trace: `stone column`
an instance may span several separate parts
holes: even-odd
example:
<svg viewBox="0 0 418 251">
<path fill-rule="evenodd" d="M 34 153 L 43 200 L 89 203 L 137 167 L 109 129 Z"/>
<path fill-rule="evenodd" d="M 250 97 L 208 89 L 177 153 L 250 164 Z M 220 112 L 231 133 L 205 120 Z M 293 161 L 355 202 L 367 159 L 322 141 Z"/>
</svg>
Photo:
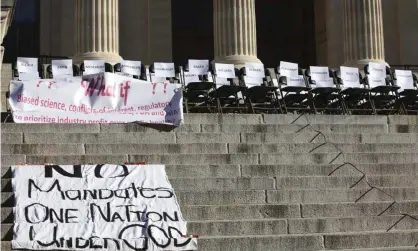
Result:
<svg viewBox="0 0 418 251">
<path fill-rule="evenodd" d="M 119 31 L 118 8 L 119 0 L 76 0 L 76 22 L 77 28 L 76 51 L 75 62 L 81 63 L 84 59 L 91 60 L 100 59 L 113 64 L 120 62 L 122 59 L 119 53 Z"/>
<path fill-rule="evenodd" d="M 215 62 L 224 63 L 229 63 L 241 66 L 245 64 L 245 62 L 261 62 L 257 57 L 256 26 L 255 4 L 255 0 L 214 0 L 214 28 Z"/>
<path fill-rule="evenodd" d="M 382 0 L 343 0 L 343 9 L 344 19 L 343 23 L 344 31 L 344 46 L 345 64 L 353 66 L 362 66 L 371 61 L 385 63 L 384 44 L 384 37 L 382 11 Z"/>
</svg>

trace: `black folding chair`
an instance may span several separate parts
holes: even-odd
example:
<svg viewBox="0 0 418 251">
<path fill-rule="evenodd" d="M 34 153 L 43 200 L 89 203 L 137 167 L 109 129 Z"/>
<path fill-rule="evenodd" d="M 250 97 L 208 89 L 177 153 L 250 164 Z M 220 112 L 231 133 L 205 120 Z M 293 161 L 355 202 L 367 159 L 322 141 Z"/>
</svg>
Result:
<svg viewBox="0 0 418 251">
<path fill-rule="evenodd" d="M 227 79 L 228 84 L 223 84 L 221 85 L 217 84 L 216 77 L 217 77 L 216 70 L 212 69 L 211 73 L 213 77 L 213 81 L 215 85 L 215 90 L 210 92 L 210 96 L 216 100 L 217 104 L 218 112 L 221 113 L 225 112 L 240 113 L 248 112 L 248 108 L 245 101 L 243 96 L 239 97 L 241 93 L 246 90 L 245 86 L 240 85 L 240 82 L 238 78 L 239 74 L 239 70 L 235 68 L 235 78 L 231 78 Z"/>
<path fill-rule="evenodd" d="M 139 79 L 142 80 L 147 81 L 146 70 L 146 69 L 145 65 L 141 63 L 140 75 L 135 75 L 131 76 L 135 79 Z M 113 66 L 114 73 L 120 73 L 121 71 L 121 65 L 122 64 L 118 63 Z"/>
<path fill-rule="evenodd" d="M 53 79 L 54 78 L 52 70 L 52 65 L 48 65 L 47 67 L 46 74 L 46 78 L 51 79 Z M 80 76 L 80 68 L 75 64 L 72 65 L 73 71 L 73 77 Z"/>
<path fill-rule="evenodd" d="M 312 111 L 311 98 L 309 94 L 311 88 L 307 85 L 303 70 L 299 67 L 298 71 L 298 75 L 301 76 L 301 82 L 295 81 L 285 76 L 280 76 L 280 66 L 275 69 L 275 73 L 278 80 L 279 90 L 280 95 L 279 102 L 281 106 L 281 110 L 286 113 L 293 112 L 301 113 L 306 112 L 311 113 Z"/>
<path fill-rule="evenodd" d="M 398 106 L 401 110 L 403 114 L 414 114 L 418 115 L 418 80 L 417 76 L 413 73 L 412 74 L 412 81 L 413 79 L 412 86 L 409 88 L 402 88 L 398 93 L 399 96 L 397 102 L 398 100 L 397 108 Z M 393 78 L 395 83 L 399 86 L 397 83 L 397 78 L 395 73 L 393 73 Z"/>
<path fill-rule="evenodd" d="M 275 113 L 282 112 L 276 93 L 276 90 L 279 88 L 272 85 L 272 78 L 268 69 L 264 69 L 265 74 L 264 78 L 257 80 L 258 79 L 251 80 L 255 82 L 248 83 L 245 79 L 248 79 L 246 72 L 246 68 L 244 67 L 239 70 L 239 78 L 242 84 L 240 84 L 246 87 L 246 89 L 244 92 L 245 99 L 252 113 Z"/>
<path fill-rule="evenodd" d="M 345 84 L 341 77 L 341 73 L 340 69 L 333 70 L 334 77 L 338 83 L 341 89 L 340 93 L 344 110 L 346 114 L 374 114 L 374 110 L 370 105 L 370 94 L 369 90 L 365 84 L 362 74 L 359 71 L 359 86 L 355 87 L 356 86 L 344 87 L 349 85 L 347 83 Z"/>
<path fill-rule="evenodd" d="M 364 71 L 366 75 L 364 79 L 365 84 L 368 86 L 369 90 L 370 99 L 368 102 L 370 102 L 370 105 L 375 112 L 375 114 L 393 114 L 400 111 L 396 107 L 397 100 L 397 96 L 396 92 L 400 87 L 395 86 L 394 83 L 392 74 L 390 68 L 386 66 L 386 76 L 383 84 L 374 84 L 374 80 L 370 78 L 369 65 L 364 66 Z M 366 101 L 366 107 L 368 105 Z"/>
<path fill-rule="evenodd" d="M 198 75 L 196 81 L 188 82 L 186 76 L 189 72 L 189 65 L 185 63 L 183 70 L 181 71 L 182 75 L 181 81 L 183 86 L 183 97 L 185 108 L 186 113 L 191 112 L 193 113 L 198 112 L 202 112 L 207 113 L 216 112 L 218 108 L 216 100 L 211 94 L 215 89 L 215 86 L 213 82 L 209 82 L 208 75 Z"/>
<path fill-rule="evenodd" d="M 328 76 L 330 80 L 329 85 L 321 85 L 314 80 L 313 80 L 311 75 L 310 68 L 305 70 L 305 77 L 311 90 L 309 91 L 312 96 L 312 107 L 315 113 L 320 112 L 328 114 L 344 114 L 344 107 L 342 103 L 342 98 L 340 94 L 341 89 L 337 81 L 335 80 L 333 72 L 330 69 Z"/>
</svg>

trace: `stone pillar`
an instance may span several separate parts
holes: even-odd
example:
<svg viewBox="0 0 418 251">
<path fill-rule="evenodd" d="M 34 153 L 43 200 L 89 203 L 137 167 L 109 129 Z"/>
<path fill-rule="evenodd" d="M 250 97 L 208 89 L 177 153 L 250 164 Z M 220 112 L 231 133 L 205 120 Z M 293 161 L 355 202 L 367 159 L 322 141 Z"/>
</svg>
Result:
<svg viewBox="0 0 418 251">
<path fill-rule="evenodd" d="M 344 47 L 345 65 L 356 66 L 360 67 L 370 62 L 385 62 L 384 45 L 383 19 L 382 14 L 382 0 L 343 0 L 343 11 L 344 19 L 343 23 L 344 31 Z"/>
<path fill-rule="evenodd" d="M 215 62 L 224 63 L 229 63 L 241 66 L 245 64 L 245 62 L 261 62 L 257 57 L 256 26 L 255 4 L 255 0 L 214 0 L 214 28 Z"/>
<path fill-rule="evenodd" d="M 79 63 L 84 60 L 91 60 L 100 59 L 113 64 L 120 62 L 122 59 L 119 53 L 119 31 L 118 8 L 119 0 L 76 0 L 76 24 L 77 28 L 76 51 L 75 62 Z"/>
</svg>

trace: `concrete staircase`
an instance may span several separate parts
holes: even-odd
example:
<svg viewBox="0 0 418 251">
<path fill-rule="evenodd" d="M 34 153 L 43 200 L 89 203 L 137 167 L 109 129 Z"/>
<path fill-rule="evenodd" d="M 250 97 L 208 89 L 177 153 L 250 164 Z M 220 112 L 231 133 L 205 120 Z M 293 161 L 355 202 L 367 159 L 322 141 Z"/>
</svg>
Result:
<svg viewBox="0 0 418 251">
<path fill-rule="evenodd" d="M 418 216 L 418 116 L 339 116 L 309 115 L 300 117 L 296 115 L 237 115 L 191 114 L 186 117 L 186 124 L 171 132 L 161 132 L 148 127 L 132 124 L 102 125 L 28 124 L 2 124 L 2 210 L 2 250 L 10 250 L 13 218 L 12 210 L 13 200 L 10 181 L 11 175 L 8 165 L 20 163 L 38 164 L 43 163 L 72 164 L 95 163 L 116 163 L 145 161 L 150 164 L 166 164 L 170 180 L 176 190 L 183 214 L 188 221 L 189 234 L 200 234 L 199 250 L 211 251 L 218 250 L 264 251 L 273 250 L 418 250 L 414 247 L 418 242 L 418 221 L 410 217 Z"/>
</svg>

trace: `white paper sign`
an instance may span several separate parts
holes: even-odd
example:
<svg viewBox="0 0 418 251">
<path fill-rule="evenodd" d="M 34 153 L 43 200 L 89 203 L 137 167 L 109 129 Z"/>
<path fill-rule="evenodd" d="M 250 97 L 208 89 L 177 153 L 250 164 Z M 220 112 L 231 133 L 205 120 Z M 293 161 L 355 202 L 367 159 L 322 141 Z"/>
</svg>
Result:
<svg viewBox="0 0 418 251">
<path fill-rule="evenodd" d="M 248 62 L 245 64 L 246 74 L 248 77 L 257 78 L 263 78 L 265 77 L 265 73 L 264 66 L 262 63 L 256 63 Z"/>
<path fill-rule="evenodd" d="M 17 60 L 17 68 L 19 73 L 23 72 L 25 73 L 29 73 L 38 72 L 38 59 L 36 58 L 32 58 L 18 57 Z"/>
<path fill-rule="evenodd" d="M 215 63 L 215 68 L 217 77 L 226 78 L 234 78 L 236 77 L 235 73 L 235 69 L 233 64 L 227 64 Z"/>
<path fill-rule="evenodd" d="M 54 78 L 57 76 L 73 76 L 73 69 L 72 64 L 73 66 L 72 59 L 65 59 L 63 60 L 53 60 L 51 61 L 52 71 Z"/>
<path fill-rule="evenodd" d="M 292 77 L 287 77 L 287 84 L 288 86 L 297 87 L 306 87 L 305 81 L 303 76 L 299 75 L 300 76 Z"/>
<path fill-rule="evenodd" d="M 20 72 L 19 75 L 19 80 L 25 81 L 28 80 L 35 80 L 40 79 L 39 74 L 38 72 Z"/>
<path fill-rule="evenodd" d="M 190 59 L 188 62 L 189 70 L 189 72 L 194 74 L 201 75 L 205 75 L 208 73 L 209 69 L 209 60 L 194 60 Z"/>
<path fill-rule="evenodd" d="M 377 79 L 386 78 L 386 65 L 384 64 L 382 64 L 371 62 L 369 64 L 369 74 L 373 79 Z"/>
<path fill-rule="evenodd" d="M 246 85 L 248 86 L 246 87 L 255 86 L 261 86 L 259 85 L 263 84 L 263 78 L 254 77 L 244 76 L 244 80 Z"/>
<path fill-rule="evenodd" d="M 396 80 L 396 85 L 400 87 L 401 87 L 400 92 L 406 89 L 408 90 L 409 89 L 414 90 L 414 83 L 413 78 L 412 71 L 408 70 L 395 70 Z"/>
<path fill-rule="evenodd" d="M 344 82 L 344 80 L 353 81 L 359 81 L 359 72 L 358 68 L 351 67 L 347 67 L 341 66 L 340 69 L 341 74 L 341 78 Z"/>
<path fill-rule="evenodd" d="M 123 60 L 121 63 L 121 71 L 122 73 L 126 73 L 131 75 L 140 76 L 141 74 L 141 61 L 135 61 Z"/>
<path fill-rule="evenodd" d="M 343 80 L 342 79 L 343 83 L 342 89 L 355 88 L 361 88 L 360 83 L 360 81 L 358 80 Z"/>
<path fill-rule="evenodd" d="M 200 82 L 198 74 L 194 73 L 186 72 L 184 72 L 184 77 L 185 85 L 186 85 L 193 82 Z"/>
<path fill-rule="evenodd" d="M 368 82 L 370 89 L 381 86 L 386 86 L 386 79 L 384 78 L 374 78 L 370 76 L 368 76 Z"/>
<path fill-rule="evenodd" d="M 298 64 L 294 63 L 287 62 L 283 61 L 281 61 L 280 64 L 280 74 L 281 76 L 292 77 L 298 77 Z"/>
<path fill-rule="evenodd" d="M 102 60 L 84 60 L 84 66 L 85 70 L 83 74 L 86 75 L 101 73 L 105 72 L 105 62 Z"/>
<path fill-rule="evenodd" d="M 34 249 L 43 250 L 48 249 L 123 250 L 197 250 L 197 238 L 184 237 L 187 233 L 186 221 L 183 219 L 174 190 L 169 182 L 163 165 L 108 165 L 84 165 L 12 166 L 12 185 L 16 202 L 14 209 L 14 236 L 12 242 L 12 249 Z"/>
<path fill-rule="evenodd" d="M 175 77 L 175 74 L 174 63 L 154 63 L 155 75 L 157 77 Z"/>
<path fill-rule="evenodd" d="M 25 81 L 11 81 L 9 103 L 12 110 L 15 123 L 81 123 L 85 124 L 92 123 L 128 123 L 133 122 L 159 124 L 167 124 L 177 126 L 183 122 L 182 93 L 180 84 L 152 83 L 111 73 L 102 73 L 93 75 L 84 75 L 83 80 L 75 81 L 71 79 L 61 80 L 52 79 Z"/>
<path fill-rule="evenodd" d="M 151 73 L 150 76 L 151 76 L 151 80 L 149 80 L 153 83 L 162 83 L 167 82 L 167 78 L 165 77 L 157 77 L 155 73 Z"/>
<path fill-rule="evenodd" d="M 327 88 L 334 87 L 334 84 L 333 79 L 329 78 L 328 79 L 316 80 L 315 82 L 315 86 L 318 88 Z"/>
<path fill-rule="evenodd" d="M 310 66 L 311 79 L 314 81 L 327 80 L 330 78 L 329 75 L 329 69 L 328 67 Z"/>
</svg>

